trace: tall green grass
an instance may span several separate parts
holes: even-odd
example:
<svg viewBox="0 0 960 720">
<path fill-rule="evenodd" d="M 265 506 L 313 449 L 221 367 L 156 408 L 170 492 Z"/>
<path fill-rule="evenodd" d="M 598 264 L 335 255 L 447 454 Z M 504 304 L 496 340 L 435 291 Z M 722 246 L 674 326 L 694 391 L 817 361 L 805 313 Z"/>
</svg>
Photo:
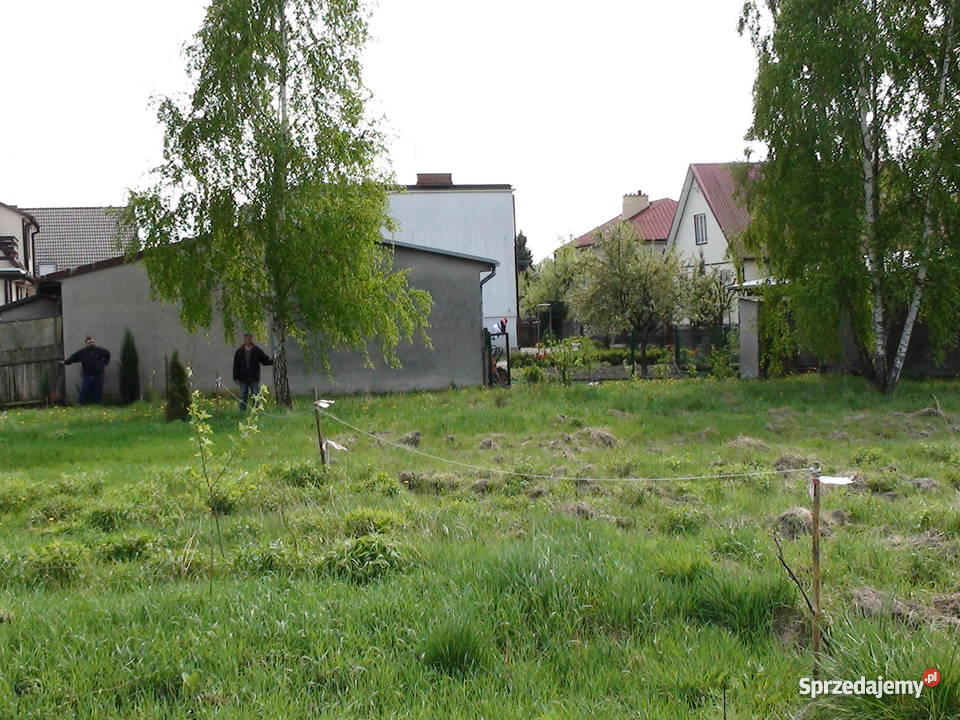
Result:
<svg viewBox="0 0 960 720">
<path fill-rule="evenodd" d="M 490 469 L 481 473 L 391 448 L 325 418 L 324 432 L 350 447 L 327 469 L 318 468 L 315 429 L 306 398 L 288 416 L 275 409 L 218 489 L 223 553 L 210 518 L 209 495 L 191 477 L 195 449 L 187 424 L 164 422 L 158 406 L 21 410 L 0 414 L 0 717 L 106 717 L 719 718 L 725 697 L 730 718 L 777 718 L 804 708 L 797 681 L 812 671 L 802 599 L 777 562 L 770 532 L 779 513 L 809 502 L 805 475 L 637 483 L 630 478 L 725 474 L 769 469 L 786 453 L 821 461 L 828 473 L 857 469 L 870 481 L 863 490 L 829 492 L 824 511 L 843 510 L 850 522 L 833 526 L 823 542 L 824 594 L 832 648 L 823 672 L 916 676 L 938 663 L 945 681 L 915 704 L 834 698 L 813 707 L 823 717 L 954 717 L 957 713 L 953 652 L 957 637 L 947 626 L 861 618 L 850 612 L 851 592 L 866 584 L 928 608 L 934 595 L 956 590 L 956 439 L 943 418 L 911 414 L 938 401 L 950 418 L 960 411 L 960 385 L 906 381 L 894 397 L 880 397 L 856 379 L 807 377 L 775 382 L 657 381 L 350 397 L 337 401 L 337 416 L 391 440 L 419 429 L 422 452 Z M 809 538 L 784 541 L 785 559 L 808 582 Z M 219 445 L 243 416 L 225 406 L 211 421 Z M 909 482 L 914 476 L 939 479 L 940 490 L 922 493 Z M 596 441 L 595 428 L 613 434 L 615 446 Z M 612 482 L 578 483 L 577 476 L 610 476 Z M 757 442 L 727 444 L 743 435 Z"/>
</svg>

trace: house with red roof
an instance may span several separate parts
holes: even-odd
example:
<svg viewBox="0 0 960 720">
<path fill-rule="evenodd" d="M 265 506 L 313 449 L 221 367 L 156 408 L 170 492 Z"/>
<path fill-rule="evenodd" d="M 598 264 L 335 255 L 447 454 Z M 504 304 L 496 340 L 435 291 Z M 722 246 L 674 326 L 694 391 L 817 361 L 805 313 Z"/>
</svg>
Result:
<svg viewBox="0 0 960 720">
<path fill-rule="evenodd" d="M 729 251 L 731 241 L 748 226 L 750 220 L 749 213 L 738 196 L 735 175 L 738 163 L 700 163 L 689 165 L 679 202 L 668 235 L 666 247 L 682 257 L 686 266 L 696 266 L 702 259 L 706 267 L 729 271 L 731 280 L 735 279 L 735 266 Z M 754 258 L 748 257 L 744 259 L 744 281 L 758 279 L 758 270 Z"/>
<path fill-rule="evenodd" d="M 661 252 L 666 247 L 669 233 L 677 205 L 676 200 L 664 198 L 651 201 L 641 190 L 636 193 L 624 195 L 621 213 L 604 223 L 572 241 L 574 247 L 581 249 L 593 246 L 597 242 L 598 236 L 618 222 L 628 222 L 633 225 L 639 238 Z"/>
</svg>

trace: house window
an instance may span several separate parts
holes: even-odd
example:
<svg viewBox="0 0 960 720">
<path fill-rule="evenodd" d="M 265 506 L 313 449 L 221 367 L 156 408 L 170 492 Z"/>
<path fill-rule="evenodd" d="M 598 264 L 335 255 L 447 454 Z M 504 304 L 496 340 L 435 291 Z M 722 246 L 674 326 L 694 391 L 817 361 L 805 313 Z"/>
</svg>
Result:
<svg viewBox="0 0 960 720">
<path fill-rule="evenodd" d="M 695 214 L 694 218 L 695 240 L 697 245 L 703 245 L 707 244 L 707 235 L 706 214 Z"/>
</svg>

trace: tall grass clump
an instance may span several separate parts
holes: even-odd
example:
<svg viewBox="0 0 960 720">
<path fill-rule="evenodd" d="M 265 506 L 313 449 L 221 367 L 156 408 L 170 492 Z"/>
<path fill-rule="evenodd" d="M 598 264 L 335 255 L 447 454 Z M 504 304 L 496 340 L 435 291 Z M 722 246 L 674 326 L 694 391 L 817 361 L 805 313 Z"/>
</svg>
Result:
<svg viewBox="0 0 960 720">
<path fill-rule="evenodd" d="M 368 508 L 358 508 L 347 513 L 343 519 L 345 534 L 355 538 L 371 534 L 387 532 L 402 525 L 402 520 L 399 514 L 390 511 Z"/>
<path fill-rule="evenodd" d="M 691 619 L 720 626 L 742 635 L 760 637 L 774 631 L 776 620 L 795 608 L 795 589 L 785 580 L 777 576 L 749 576 L 712 573 L 700 578 L 689 586 L 687 614 Z"/>
<path fill-rule="evenodd" d="M 471 617 L 460 617 L 445 619 L 431 628 L 424 639 L 422 658 L 424 663 L 435 670 L 450 675 L 462 675 L 472 670 L 482 668 L 487 654 L 487 643 L 477 623 Z"/>
<path fill-rule="evenodd" d="M 960 717 L 960 635 L 956 628 L 948 630 L 928 626 L 919 631 L 894 620 L 870 620 L 846 616 L 834 622 L 831 636 L 831 652 L 824 657 L 822 677 L 855 680 L 863 676 L 869 681 L 881 676 L 885 679 L 919 681 L 927 668 L 937 668 L 943 677 L 936 687 L 924 687 L 919 698 L 909 695 L 889 695 L 879 698 L 869 695 L 826 695 L 813 702 L 818 711 L 813 717 L 836 720 L 951 720 Z"/>
<path fill-rule="evenodd" d="M 322 559 L 321 566 L 327 572 L 348 581 L 361 584 L 377 579 L 391 572 L 402 569 L 410 563 L 399 544 L 380 535 L 366 535 L 349 539 L 326 554 Z"/>
</svg>

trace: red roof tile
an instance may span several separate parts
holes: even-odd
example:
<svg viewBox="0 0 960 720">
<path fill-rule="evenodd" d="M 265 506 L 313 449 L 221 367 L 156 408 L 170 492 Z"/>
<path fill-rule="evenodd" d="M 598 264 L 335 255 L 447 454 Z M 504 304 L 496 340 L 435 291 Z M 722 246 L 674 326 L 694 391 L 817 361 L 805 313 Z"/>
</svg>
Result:
<svg viewBox="0 0 960 720">
<path fill-rule="evenodd" d="M 716 164 L 691 164 L 690 168 L 726 238 L 729 239 L 746 228 L 750 221 L 749 213 L 737 196 L 737 187 L 733 170 L 742 163 L 721 163 Z"/>
<path fill-rule="evenodd" d="M 647 241 L 666 241 L 668 236 L 677 206 L 677 201 L 669 198 L 662 198 L 651 202 L 648 207 L 640 211 L 628 219 L 634 226 L 640 238 Z M 574 240 L 574 245 L 579 248 L 591 246 L 596 243 L 596 233 L 602 233 L 610 227 L 622 219 L 619 215 Z"/>
</svg>

